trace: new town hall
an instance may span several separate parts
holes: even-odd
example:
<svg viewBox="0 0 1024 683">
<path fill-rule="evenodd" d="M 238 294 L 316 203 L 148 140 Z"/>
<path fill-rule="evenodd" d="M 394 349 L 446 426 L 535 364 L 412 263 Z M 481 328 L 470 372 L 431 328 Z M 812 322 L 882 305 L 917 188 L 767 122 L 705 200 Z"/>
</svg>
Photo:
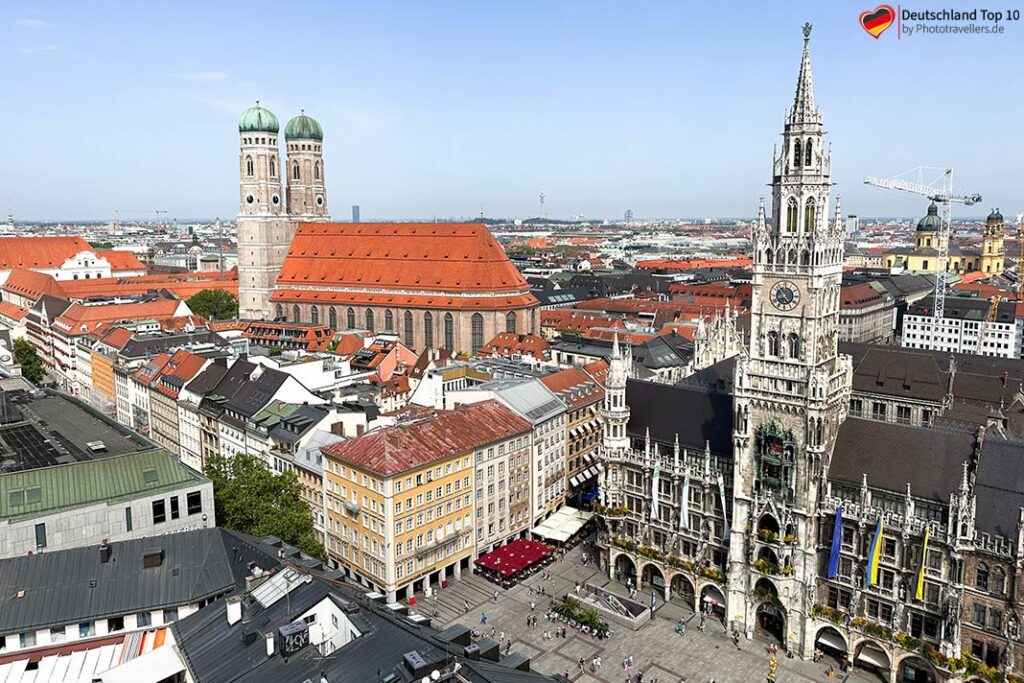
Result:
<svg viewBox="0 0 1024 683">
<path fill-rule="evenodd" d="M 772 160 L 771 221 L 762 205 L 753 233 L 753 302 L 747 352 L 709 367 L 673 386 L 631 380 L 628 345 L 615 349 L 605 389 L 600 512 L 606 531 L 601 542 L 609 576 L 713 612 L 748 636 L 764 631 L 805 659 L 817 650 L 886 681 L 1000 681 L 1021 668 L 1020 612 L 1024 492 L 1024 407 L 1021 364 L 997 359 L 837 343 L 844 232 L 839 206 L 829 212 L 831 156 L 813 91 L 809 45 L 810 25 L 806 27 L 795 97 L 784 122 L 782 146 Z"/>
</svg>

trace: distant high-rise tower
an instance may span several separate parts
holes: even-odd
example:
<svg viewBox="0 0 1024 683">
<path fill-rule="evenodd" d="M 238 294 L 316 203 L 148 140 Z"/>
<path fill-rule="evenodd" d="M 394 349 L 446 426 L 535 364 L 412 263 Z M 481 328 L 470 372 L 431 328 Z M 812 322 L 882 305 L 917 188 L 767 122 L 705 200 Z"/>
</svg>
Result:
<svg viewBox="0 0 1024 683">
<path fill-rule="evenodd" d="M 240 148 L 240 210 L 237 218 L 239 285 L 239 314 L 241 318 L 260 319 L 266 317 L 270 305 L 269 301 L 281 265 L 287 253 L 294 230 L 286 213 L 283 197 L 278 141 L 279 122 L 275 115 L 256 104 L 241 114 L 239 122 Z"/>
<path fill-rule="evenodd" d="M 352 205 L 351 214 L 352 212 L 352 223 L 360 223 L 360 205 Z"/>
<path fill-rule="evenodd" d="M 630 209 L 626 209 L 624 216 L 624 222 L 628 224 L 628 223 L 632 223 L 633 219 L 633 211 Z"/>
<path fill-rule="evenodd" d="M 849 235 L 853 235 L 859 231 L 859 219 L 857 215 L 853 214 L 849 214 L 846 219 L 846 233 Z"/>
<path fill-rule="evenodd" d="M 288 214 L 296 221 L 329 221 L 324 165 L 322 155 L 323 132 L 318 122 L 303 113 L 289 120 L 285 129 L 287 156 Z"/>
</svg>

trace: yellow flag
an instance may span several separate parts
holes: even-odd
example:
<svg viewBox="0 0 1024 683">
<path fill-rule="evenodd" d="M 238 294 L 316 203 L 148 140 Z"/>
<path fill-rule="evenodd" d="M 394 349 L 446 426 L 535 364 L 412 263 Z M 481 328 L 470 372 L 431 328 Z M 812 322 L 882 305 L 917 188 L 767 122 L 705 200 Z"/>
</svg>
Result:
<svg viewBox="0 0 1024 683">
<path fill-rule="evenodd" d="M 926 526 L 923 545 L 921 565 L 918 573 L 915 598 L 918 600 L 923 600 L 924 580 L 926 563 L 927 561 L 927 553 L 930 527 Z"/>
</svg>

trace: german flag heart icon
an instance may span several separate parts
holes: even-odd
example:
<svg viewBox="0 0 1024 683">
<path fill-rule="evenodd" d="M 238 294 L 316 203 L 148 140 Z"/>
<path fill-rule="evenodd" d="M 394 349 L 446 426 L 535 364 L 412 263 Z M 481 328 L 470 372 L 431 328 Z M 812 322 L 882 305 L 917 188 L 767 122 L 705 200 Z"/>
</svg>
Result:
<svg viewBox="0 0 1024 683">
<path fill-rule="evenodd" d="M 892 25 L 895 19 L 895 10 L 889 5 L 880 5 L 874 9 L 862 12 L 859 16 L 859 20 L 862 27 L 873 37 L 878 39 L 882 33 Z"/>
</svg>

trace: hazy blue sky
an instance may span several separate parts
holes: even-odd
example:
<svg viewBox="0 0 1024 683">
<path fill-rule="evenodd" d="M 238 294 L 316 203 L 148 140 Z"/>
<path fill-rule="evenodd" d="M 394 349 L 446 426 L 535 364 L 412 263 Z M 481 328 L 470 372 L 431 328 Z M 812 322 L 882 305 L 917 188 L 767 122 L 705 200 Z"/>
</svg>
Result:
<svg viewBox="0 0 1024 683">
<path fill-rule="evenodd" d="M 858 26 L 857 14 L 868 7 L 848 2 L 695 3 L 673 2 L 265 2 L 179 2 L 168 3 L 88 2 L 5 3 L 0 13 L 5 164 L 0 165 L 0 212 L 26 219 L 112 217 L 115 210 L 167 209 L 172 216 L 233 216 L 237 210 L 237 116 L 257 97 L 284 122 L 303 108 L 323 124 L 329 201 L 335 217 L 347 220 L 351 203 L 361 204 L 363 219 L 478 215 L 535 216 L 540 190 L 552 216 L 620 217 L 630 207 L 637 217 L 752 215 L 770 177 L 770 156 L 796 81 L 803 21 L 813 22 L 812 53 L 816 92 L 834 148 L 834 177 L 846 212 L 911 215 L 923 212 L 924 202 L 862 186 L 864 174 L 894 175 L 917 165 L 955 165 L 964 189 L 985 195 L 984 210 L 998 205 L 1008 216 L 1022 210 L 1021 68 L 1024 63 L 1024 23 L 1008 24 L 1003 36 L 897 36 L 895 27 L 875 41 Z"/>
</svg>

